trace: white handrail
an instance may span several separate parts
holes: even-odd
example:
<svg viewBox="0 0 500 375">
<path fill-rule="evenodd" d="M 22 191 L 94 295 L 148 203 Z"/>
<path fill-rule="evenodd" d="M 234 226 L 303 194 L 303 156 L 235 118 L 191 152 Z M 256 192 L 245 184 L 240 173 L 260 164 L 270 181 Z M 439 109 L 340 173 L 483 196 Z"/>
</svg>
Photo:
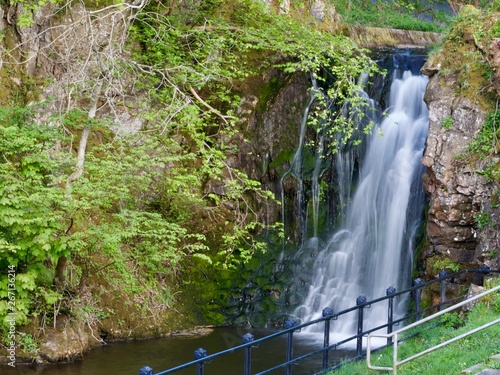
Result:
<svg viewBox="0 0 500 375">
<path fill-rule="evenodd" d="M 438 349 L 493 325 L 500 323 L 500 318 L 485 324 L 472 330 L 423 351 L 405 359 L 398 361 L 398 335 L 403 332 L 413 328 L 429 321 L 457 309 L 457 308 L 475 301 L 485 296 L 500 290 L 500 285 L 463 301 L 437 313 L 402 328 L 389 334 L 380 334 L 372 333 L 368 335 L 367 342 L 367 352 L 366 357 L 368 369 L 376 370 L 393 371 L 393 375 L 397 375 L 397 367 L 412 360 Z M 381 367 L 371 365 L 371 337 L 389 338 L 393 337 L 393 362 L 392 367 Z"/>
</svg>

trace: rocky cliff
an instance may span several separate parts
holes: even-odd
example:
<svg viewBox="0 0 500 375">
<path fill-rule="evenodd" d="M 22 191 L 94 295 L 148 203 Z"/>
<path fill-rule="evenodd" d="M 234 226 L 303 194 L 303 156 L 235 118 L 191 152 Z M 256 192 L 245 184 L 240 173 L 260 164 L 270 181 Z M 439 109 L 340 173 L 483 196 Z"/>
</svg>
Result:
<svg viewBox="0 0 500 375">
<path fill-rule="evenodd" d="M 426 230 L 426 242 L 420 257 L 420 269 L 429 277 L 436 276 L 440 270 L 455 271 L 461 268 L 485 266 L 495 269 L 499 268 L 500 229 L 499 190 L 498 168 L 500 159 L 498 153 L 497 126 L 499 61 L 498 34 L 480 34 L 479 30 L 486 25 L 491 26 L 498 23 L 499 15 L 484 15 L 471 6 L 463 9 L 460 22 L 455 25 L 440 51 L 431 55 L 423 71 L 430 79 L 425 98 L 430 113 L 429 130 L 423 161 L 428 170 L 423 179 L 425 189 L 429 196 Z"/>
</svg>

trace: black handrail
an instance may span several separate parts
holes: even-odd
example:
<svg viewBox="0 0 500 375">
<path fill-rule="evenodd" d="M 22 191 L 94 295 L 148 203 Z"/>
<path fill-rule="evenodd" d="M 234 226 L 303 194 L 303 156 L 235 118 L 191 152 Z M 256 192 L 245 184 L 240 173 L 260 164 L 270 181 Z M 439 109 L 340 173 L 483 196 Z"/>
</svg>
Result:
<svg viewBox="0 0 500 375">
<path fill-rule="evenodd" d="M 273 367 L 258 373 L 254 375 L 263 375 L 284 367 L 286 375 L 292 375 L 292 365 L 314 355 L 323 353 L 322 373 L 332 368 L 338 368 L 339 365 L 330 367 L 328 357 L 328 352 L 350 341 L 356 340 L 356 359 L 363 357 L 362 344 L 362 338 L 369 333 L 385 328 L 391 333 L 394 326 L 412 319 L 418 320 L 429 311 L 437 309 L 441 310 L 445 306 L 460 299 L 464 296 L 446 300 L 446 281 L 461 275 L 471 273 L 477 273 L 485 275 L 492 273 L 500 273 L 500 270 L 491 270 L 488 266 L 484 266 L 475 270 L 468 269 L 449 274 L 442 270 L 437 279 L 425 282 L 420 279 L 415 279 L 412 287 L 398 292 L 394 287 L 389 287 L 386 292 L 386 296 L 367 301 L 365 296 L 359 296 L 356 301 L 356 306 L 347 309 L 336 313 L 328 307 L 323 310 L 323 317 L 297 325 L 292 319 L 285 321 L 284 329 L 264 337 L 255 340 L 252 334 L 245 334 L 241 345 L 209 355 L 202 347 L 194 351 L 194 360 L 173 368 L 153 374 L 153 369 L 147 366 L 140 369 L 139 375 L 168 375 L 192 366 L 196 366 L 198 375 L 204 375 L 204 364 L 208 364 L 215 358 L 236 352 L 244 349 L 244 375 L 251 375 L 251 348 L 257 347 L 262 343 L 287 334 L 286 361 Z M 293 358 L 293 333 L 298 332 L 303 328 L 316 324 L 325 322 L 323 347 L 312 351 L 298 357 Z M 358 311 L 358 325 L 356 334 L 341 341 L 330 344 L 330 321 L 353 311 Z M 363 330 L 363 310 L 373 305 L 388 300 L 388 323 L 367 330 Z M 393 316 L 393 298 L 405 295 L 413 296 L 415 311 L 395 320 Z M 440 303 L 421 310 L 421 292 L 426 288 L 436 283 L 440 283 Z M 393 344 L 389 340 L 387 346 Z"/>
</svg>

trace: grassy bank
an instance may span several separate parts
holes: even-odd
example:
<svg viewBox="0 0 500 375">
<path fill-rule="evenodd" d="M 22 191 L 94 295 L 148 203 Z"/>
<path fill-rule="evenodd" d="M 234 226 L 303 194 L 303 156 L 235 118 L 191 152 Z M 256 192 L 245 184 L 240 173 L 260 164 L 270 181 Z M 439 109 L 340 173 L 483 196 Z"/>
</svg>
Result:
<svg viewBox="0 0 500 375">
<path fill-rule="evenodd" d="M 500 362 L 488 359 L 493 355 L 500 353 L 500 324 L 497 324 L 408 363 L 398 368 L 398 374 L 405 375 L 430 375 L 441 374 L 446 375 L 459 374 L 464 370 L 476 364 L 483 363 L 489 368 L 495 368 L 500 369 Z M 496 292 L 495 296 L 485 299 L 465 315 L 461 312 L 450 313 L 406 333 L 406 339 L 399 347 L 398 360 L 406 358 L 496 319 L 500 316 L 500 293 Z M 368 369 L 365 360 L 350 364 L 328 374 L 335 375 L 360 375 L 389 373 Z M 392 347 L 376 353 L 372 357 L 372 364 L 378 366 L 392 366 Z"/>
<path fill-rule="evenodd" d="M 333 0 L 333 3 L 345 22 L 352 25 L 358 25 L 399 29 L 438 32 L 442 31 L 452 19 L 452 13 L 446 1 L 436 1 L 430 6 L 427 1 L 415 1 L 411 2 L 398 0 L 378 1 L 354 0 Z"/>
</svg>

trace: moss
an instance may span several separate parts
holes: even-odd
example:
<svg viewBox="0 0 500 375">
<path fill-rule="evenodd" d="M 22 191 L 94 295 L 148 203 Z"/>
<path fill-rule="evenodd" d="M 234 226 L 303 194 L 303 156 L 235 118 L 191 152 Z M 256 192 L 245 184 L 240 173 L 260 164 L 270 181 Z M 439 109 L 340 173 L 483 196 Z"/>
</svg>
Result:
<svg viewBox="0 0 500 375">
<path fill-rule="evenodd" d="M 117 3 L 117 1 L 115 0 L 85 0 L 83 1 L 84 3 L 86 8 L 94 9 L 101 8 L 112 5 Z"/>
<path fill-rule="evenodd" d="M 19 40 L 13 27 L 8 27 L 1 31 L 1 41 L 4 48 L 9 53 L 3 55 L 2 67 L 0 70 L 0 83 L 2 87 L 0 94 L 0 106 L 14 106 L 12 105 L 24 106 L 28 103 L 36 102 L 40 100 L 42 90 L 48 79 L 46 77 L 30 75 L 25 73 L 23 64 L 19 64 L 18 61 L 23 61 L 23 57 L 19 48 Z"/>
<path fill-rule="evenodd" d="M 492 39 L 496 37 L 498 25 L 498 13 L 482 11 L 469 5 L 463 7 L 455 22 L 450 29 L 442 48 L 445 52 L 441 70 L 441 74 L 448 76 L 453 75 L 458 84 L 454 86 L 457 94 L 467 97 L 484 111 L 491 110 L 492 104 L 496 99 L 496 94 L 490 85 L 494 76 L 494 68 L 493 63 L 488 56 L 488 49 L 491 44 Z"/>
<path fill-rule="evenodd" d="M 269 106 L 269 103 L 272 102 L 279 92 L 279 91 L 283 85 L 282 79 L 278 77 L 272 77 L 267 83 L 263 85 L 259 96 L 257 105 L 256 110 L 261 113 L 266 112 Z"/>
<path fill-rule="evenodd" d="M 490 164 L 488 168 L 484 171 L 486 176 L 490 181 L 494 181 L 499 184 L 500 184 L 500 161 L 497 161 L 497 162 Z M 494 199 L 493 195 L 491 198 L 492 202 L 492 204 L 498 204 L 498 194 L 496 197 L 497 200 L 496 203 L 493 201 Z"/>
<path fill-rule="evenodd" d="M 500 189 L 496 189 L 491 195 L 490 200 L 492 207 L 498 207 L 500 204 Z M 500 165 L 498 165 L 499 171 L 500 173 Z"/>
<path fill-rule="evenodd" d="M 276 157 L 269 165 L 269 168 L 272 169 L 278 168 L 286 163 L 291 161 L 295 152 L 294 150 L 288 149 L 286 150 L 282 150 Z"/>
<path fill-rule="evenodd" d="M 276 269 L 276 253 L 281 250 L 281 241 L 274 233 L 268 233 L 267 239 L 270 244 L 270 250 L 253 258 L 246 264 L 242 265 L 236 270 L 224 270 L 198 265 L 186 274 L 186 283 L 182 288 L 182 300 L 191 306 L 199 320 L 206 324 L 217 325 L 234 325 L 249 324 L 255 327 L 265 327 L 276 315 L 283 305 L 282 297 L 284 288 L 285 276 Z M 273 248 L 273 243 L 277 245 Z"/>
<path fill-rule="evenodd" d="M 13 27 L 8 27 L 1 31 L 1 38 L 2 44 L 6 50 L 10 51 L 9 54 L 2 54 L 2 67 L 0 70 L 0 83 L 2 87 L 0 91 L 0 106 L 17 105 L 24 105 L 26 101 L 22 92 L 22 66 L 13 62 L 21 60 L 18 47 L 19 42 Z"/>
</svg>

